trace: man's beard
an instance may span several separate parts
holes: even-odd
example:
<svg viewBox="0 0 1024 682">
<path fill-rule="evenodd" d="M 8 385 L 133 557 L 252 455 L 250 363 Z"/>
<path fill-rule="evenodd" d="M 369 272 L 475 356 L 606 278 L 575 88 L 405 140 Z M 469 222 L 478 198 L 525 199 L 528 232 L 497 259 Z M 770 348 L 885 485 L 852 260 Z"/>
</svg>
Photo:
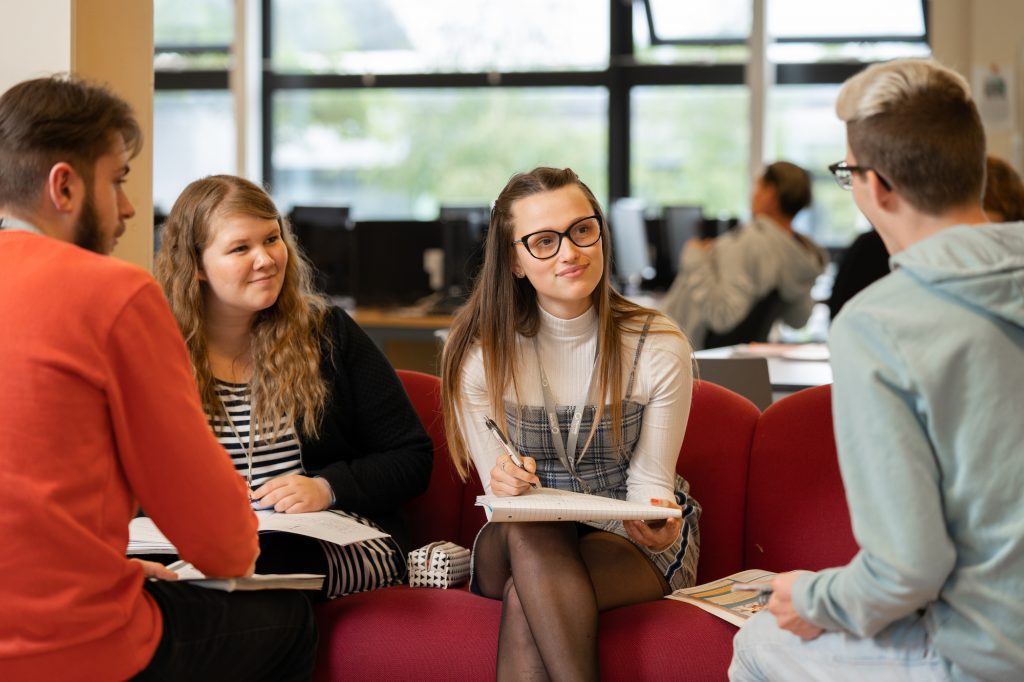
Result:
<svg viewBox="0 0 1024 682">
<path fill-rule="evenodd" d="M 100 230 L 98 217 L 92 195 L 92 186 L 87 186 L 86 195 L 81 214 L 75 227 L 73 241 L 78 246 L 102 255 L 109 255 L 104 244 Z"/>
</svg>

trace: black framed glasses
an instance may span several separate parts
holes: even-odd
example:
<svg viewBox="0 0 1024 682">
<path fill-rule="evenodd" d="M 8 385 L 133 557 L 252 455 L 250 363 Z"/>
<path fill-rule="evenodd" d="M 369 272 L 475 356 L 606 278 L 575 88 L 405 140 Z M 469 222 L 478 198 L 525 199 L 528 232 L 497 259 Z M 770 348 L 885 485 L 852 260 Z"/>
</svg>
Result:
<svg viewBox="0 0 1024 682">
<path fill-rule="evenodd" d="M 576 246 L 582 248 L 594 245 L 602 238 L 602 220 L 597 214 L 578 220 L 568 227 L 565 231 L 545 230 L 535 232 L 525 235 L 520 239 L 513 241 L 513 245 L 522 244 L 529 254 L 536 259 L 544 260 L 554 257 L 559 251 L 563 238 L 567 238 Z"/>
<path fill-rule="evenodd" d="M 851 190 L 853 183 L 853 173 L 858 172 L 863 173 L 869 171 L 874 172 L 878 178 L 880 182 L 887 190 L 891 190 L 891 185 L 875 168 L 864 166 L 848 165 L 845 161 L 841 161 L 828 166 L 828 170 L 832 173 L 839 187 L 845 190 Z"/>
</svg>

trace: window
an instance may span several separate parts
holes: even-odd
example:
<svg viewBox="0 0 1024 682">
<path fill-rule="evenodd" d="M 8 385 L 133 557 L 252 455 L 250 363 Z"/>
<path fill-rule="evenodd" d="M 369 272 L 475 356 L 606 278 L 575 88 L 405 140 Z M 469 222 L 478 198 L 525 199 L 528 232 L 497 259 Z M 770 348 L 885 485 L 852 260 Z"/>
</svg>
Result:
<svg viewBox="0 0 1024 682">
<path fill-rule="evenodd" d="M 738 215 L 747 212 L 749 204 L 749 96 L 746 88 L 741 86 L 689 86 L 663 87 L 641 86 L 632 90 L 632 194 L 645 199 L 651 205 L 694 204 L 703 206 L 706 215 Z"/>
<path fill-rule="evenodd" d="M 519 0 L 513 3 L 466 2 L 462 0 L 275 0 L 273 4 L 273 69 L 283 72 L 344 73 L 348 74 L 431 73 L 596 69 L 607 67 L 609 38 L 607 5 L 593 0 Z"/>
<path fill-rule="evenodd" d="M 163 90 L 156 93 L 154 108 L 154 207 L 162 213 L 166 214 L 184 187 L 193 180 L 210 174 L 234 172 L 236 146 L 233 101 L 228 90 Z"/>
<path fill-rule="evenodd" d="M 789 160 L 807 169 L 813 176 L 813 205 L 799 217 L 797 227 L 813 233 L 816 239 L 826 245 L 841 246 L 848 244 L 860 232 L 868 227 L 866 220 L 859 212 L 849 193 L 838 187 L 827 169 L 828 165 L 845 157 L 846 150 L 845 125 L 835 116 L 835 103 L 840 85 L 807 85 L 803 86 L 779 86 L 772 91 L 769 101 L 769 158 Z"/>
<path fill-rule="evenodd" d="M 154 103 L 154 208 L 157 213 L 166 214 L 182 189 L 194 179 L 208 174 L 236 172 L 235 117 L 232 98 L 228 88 L 228 72 L 233 32 L 233 0 L 156 0 L 154 4 L 155 78 L 157 92 Z"/>
<path fill-rule="evenodd" d="M 842 81 L 873 60 L 928 55 L 928 6 L 925 0 L 864 0 L 840 5 L 811 0 L 522 0 L 512 3 L 469 3 L 459 0 L 262 0 L 264 31 L 261 104 L 262 176 L 285 211 L 295 204 L 346 204 L 355 218 L 433 218 L 442 203 L 490 203 L 512 173 L 541 164 L 574 167 L 605 204 L 622 196 L 638 196 L 652 205 L 699 203 L 713 216 L 748 217 L 751 178 L 763 160 L 790 159 L 815 174 L 816 206 L 801 218 L 801 227 L 827 245 L 843 245 L 865 224 L 849 197 L 833 186 L 824 167 L 843 155 L 844 132 L 833 111 L 835 93 Z M 155 196 L 164 211 L 187 181 L 213 172 L 236 172 L 236 132 L 227 70 L 232 67 L 233 0 L 156 0 Z M 749 46 L 757 7 L 764 10 L 765 54 L 754 54 Z M 748 88 L 746 68 L 760 60 L 772 76 L 766 88 Z M 763 147 L 751 150 L 752 121 L 763 122 Z"/>
<path fill-rule="evenodd" d="M 602 88 L 549 88 L 281 90 L 274 95 L 275 130 L 272 185 L 276 201 L 285 207 L 297 204 L 349 205 L 354 219 L 387 218 L 435 219 L 441 204 L 490 204 L 513 172 L 541 165 L 572 166 L 599 197 L 607 197 L 606 177 L 607 95 Z"/>
</svg>

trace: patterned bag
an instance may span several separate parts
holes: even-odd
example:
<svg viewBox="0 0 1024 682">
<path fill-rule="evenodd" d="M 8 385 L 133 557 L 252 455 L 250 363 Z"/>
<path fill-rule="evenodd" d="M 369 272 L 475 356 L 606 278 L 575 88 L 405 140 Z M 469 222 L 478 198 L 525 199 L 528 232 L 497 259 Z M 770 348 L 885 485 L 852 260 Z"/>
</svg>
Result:
<svg viewBox="0 0 1024 682">
<path fill-rule="evenodd" d="M 410 552 L 408 558 L 409 584 L 413 587 L 429 587 L 445 589 L 460 585 L 469 578 L 471 551 L 452 542 L 437 541 Z"/>
</svg>

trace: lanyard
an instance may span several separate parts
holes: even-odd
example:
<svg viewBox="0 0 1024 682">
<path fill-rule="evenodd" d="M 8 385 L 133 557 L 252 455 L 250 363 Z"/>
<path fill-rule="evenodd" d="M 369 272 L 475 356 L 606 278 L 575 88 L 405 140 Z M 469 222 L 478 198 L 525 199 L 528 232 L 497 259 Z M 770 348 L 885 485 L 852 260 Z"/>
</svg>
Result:
<svg viewBox="0 0 1024 682">
<path fill-rule="evenodd" d="M 540 375 L 545 408 L 554 446 L 557 454 L 565 469 L 587 494 L 591 492 L 590 486 L 577 475 L 576 467 L 584 455 L 583 451 L 576 455 L 578 441 L 584 410 L 592 389 L 597 361 L 596 356 L 587 385 L 575 406 L 566 441 L 563 443 L 554 397 L 551 391 L 548 379 L 543 367 L 536 337 L 534 337 L 534 348 Z"/>
<path fill-rule="evenodd" d="M 26 222 L 10 217 L 2 217 L 0 220 L 0 230 L 22 231 L 32 233 L 39 235 L 43 234 L 38 228 Z"/>
</svg>

